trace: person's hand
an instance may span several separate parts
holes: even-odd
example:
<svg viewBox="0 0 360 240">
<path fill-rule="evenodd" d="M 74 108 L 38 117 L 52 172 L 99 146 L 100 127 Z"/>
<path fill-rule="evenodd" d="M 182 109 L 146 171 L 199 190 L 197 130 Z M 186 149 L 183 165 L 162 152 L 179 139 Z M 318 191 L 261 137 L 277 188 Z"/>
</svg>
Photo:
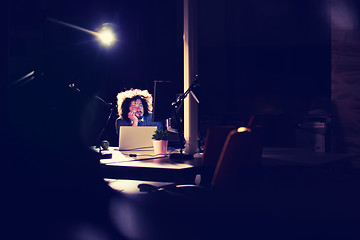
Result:
<svg viewBox="0 0 360 240">
<path fill-rule="evenodd" d="M 135 112 L 130 111 L 128 114 L 128 118 L 131 120 L 132 124 L 132 126 L 137 126 L 138 124 L 138 119 L 135 114 Z"/>
</svg>

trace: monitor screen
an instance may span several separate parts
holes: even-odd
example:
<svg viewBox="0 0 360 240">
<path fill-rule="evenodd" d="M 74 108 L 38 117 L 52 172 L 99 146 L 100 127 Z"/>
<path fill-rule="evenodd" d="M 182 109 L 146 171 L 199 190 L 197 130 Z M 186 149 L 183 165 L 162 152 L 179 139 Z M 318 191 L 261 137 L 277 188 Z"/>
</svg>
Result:
<svg viewBox="0 0 360 240">
<path fill-rule="evenodd" d="M 154 81 L 153 107 L 153 121 L 162 122 L 169 118 L 171 118 L 173 114 L 173 109 L 172 104 L 176 99 L 176 91 L 174 82 L 170 81 Z"/>
</svg>

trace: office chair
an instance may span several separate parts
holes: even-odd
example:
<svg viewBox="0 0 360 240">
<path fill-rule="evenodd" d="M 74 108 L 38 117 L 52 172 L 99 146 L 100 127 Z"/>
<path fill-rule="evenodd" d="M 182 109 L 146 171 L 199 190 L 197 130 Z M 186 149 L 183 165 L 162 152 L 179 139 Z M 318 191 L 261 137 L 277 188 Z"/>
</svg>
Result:
<svg viewBox="0 0 360 240">
<path fill-rule="evenodd" d="M 263 141 L 263 126 L 255 126 L 253 127 L 241 127 L 230 132 L 225 142 L 214 173 L 211 184 L 212 188 L 230 187 L 238 183 L 240 174 L 248 174 L 250 170 L 258 168 L 261 164 Z M 244 171 L 240 170 L 244 169 Z"/>
<path fill-rule="evenodd" d="M 225 142 L 228 136 L 231 131 L 237 128 L 234 126 L 211 126 L 207 128 L 207 133 L 205 142 L 204 146 L 203 155 L 201 163 L 201 180 L 200 185 L 206 187 L 210 187 L 213 176 L 219 159 Z"/>
<path fill-rule="evenodd" d="M 227 189 L 239 183 L 242 174 L 248 175 L 241 179 L 248 179 L 247 177 L 253 173 L 252 169 L 257 169 L 261 164 L 263 141 L 263 127 L 261 126 L 235 128 L 230 126 L 216 126 L 208 129 L 207 137 L 204 149 L 204 153 L 202 161 L 203 168 L 201 174 L 201 182 L 199 185 L 193 184 L 179 185 L 175 184 L 171 184 L 158 187 L 149 186 L 146 184 L 139 185 L 140 191 L 147 192 L 155 192 L 159 190 L 164 190 L 168 192 L 175 192 L 179 194 L 186 194 L 193 193 L 197 191 L 204 193 L 213 189 Z"/>
</svg>

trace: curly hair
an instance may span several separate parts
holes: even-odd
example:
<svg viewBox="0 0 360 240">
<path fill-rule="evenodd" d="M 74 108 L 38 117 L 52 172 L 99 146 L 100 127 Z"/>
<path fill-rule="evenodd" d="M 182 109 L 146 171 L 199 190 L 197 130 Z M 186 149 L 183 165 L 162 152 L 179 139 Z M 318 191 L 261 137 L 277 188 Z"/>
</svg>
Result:
<svg viewBox="0 0 360 240">
<path fill-rule="evenodd" d="M 140 99 L 142 102 L 144 109 L 144 116 L 151 114 L 153 109 L 152 104 L 152 96 L 147 90 L 133 89 L 129 89 L 131 90 L 124 91 L 117 94 L 117 99 L 118 115 L 123 119 L 130 121 L 128 117 L 129 109 L 131 102 L 135 100 Z"/>
</svg>

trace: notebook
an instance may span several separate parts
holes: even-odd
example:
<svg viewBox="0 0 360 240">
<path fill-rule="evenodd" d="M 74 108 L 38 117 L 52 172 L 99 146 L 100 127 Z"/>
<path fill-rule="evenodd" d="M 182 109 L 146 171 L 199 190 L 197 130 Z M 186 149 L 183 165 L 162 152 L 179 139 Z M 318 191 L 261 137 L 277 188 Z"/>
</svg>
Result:
<svg viewBox="0 0 360 240">
<path fill-rule="evenodd" d="M 139 126 L 135 127 L 131 126 L 121 126 L 119 130 L 119 150 L 150 150 L 154 147 L 153 146 L 152 136 L 157 128 L 156 126 Z"/>
</svg>

